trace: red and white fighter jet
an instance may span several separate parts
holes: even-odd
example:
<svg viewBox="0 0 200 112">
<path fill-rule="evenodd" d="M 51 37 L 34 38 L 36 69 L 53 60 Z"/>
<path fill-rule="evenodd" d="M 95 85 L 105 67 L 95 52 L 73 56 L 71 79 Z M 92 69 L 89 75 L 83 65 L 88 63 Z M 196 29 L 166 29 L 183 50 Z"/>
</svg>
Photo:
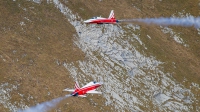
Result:
<svg viewBox="0 0 200 112">
<path fill-rule="evenodd" d="M 83 22 L 85 23 L 98 24 L 115 24 L 119 22 L 119 21 L 115 19 L 114 15 L 114 11 L 112 9 L 108 18 L 96 17 L 92 17 L 92 18 L 85 21 Z"/>
<path fill-rule="evenodd" d="M 84 95 L 88 93 L 99 94 L 103 94 L 101 92 L 95 91 L 96 89 L 97 88 L 103 84 L 98 82 L 92 81 L 94 82 L 90 82 L 81 88 L 80 88 L 78 83 L 76 81 L 74 88 L 76 89 L 69 89 L 67 88 L 62 91 L 67 91 L 72 92 L 71 95 L 74 96 L 83 97 L 87 97 Z"/>
</svg>

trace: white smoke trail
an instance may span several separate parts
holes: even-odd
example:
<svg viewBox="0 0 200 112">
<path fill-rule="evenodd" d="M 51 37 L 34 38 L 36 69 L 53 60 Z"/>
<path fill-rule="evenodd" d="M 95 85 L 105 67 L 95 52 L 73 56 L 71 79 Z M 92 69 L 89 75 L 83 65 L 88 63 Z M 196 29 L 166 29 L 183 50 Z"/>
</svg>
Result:
<svg viewBox="0 0 200 112">
<path fill-rule="evenodd" d="M 17 111 L 20 112 L 46 112 L 56 107 L 58 103 L 67 98 L 71 96 L 72 95 L 65 95 L 65 96 L 54 99 L 50 101 L 44 102 L 37 105 L 29 108 L 25 110 L 21 110 L 21 109 Z"/>
<path fill-rule="evenodd" d="M 181 18 L 173 18 L 175 17 L 166 18 L 162 17 L 158 18 L 152 18 L 136 19 L 130 19 L 118 20 L 121 22 L 140 22 L 150 24 L 154 24 L 168 26 L 170 25 L 177 26 L 191 27 L 194 26 L 196 28 L 200 28 L 200 17 L 196 17 L 196 18 L 192 16 L 187 16 L 189 17 Z"/>
</svg>

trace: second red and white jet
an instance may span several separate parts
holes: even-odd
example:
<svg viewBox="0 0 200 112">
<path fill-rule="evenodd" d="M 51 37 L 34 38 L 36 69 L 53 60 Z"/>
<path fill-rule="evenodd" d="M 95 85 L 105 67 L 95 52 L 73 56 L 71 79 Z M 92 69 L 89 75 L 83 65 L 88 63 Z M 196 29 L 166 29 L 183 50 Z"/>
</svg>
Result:
<svg viewBox="0 0 200 112">
<path fill-rule="evenodd" d="M 103 94 L 100 92 L 96 91 L 96 87 L 97 88 L 103 84 L 98 82 L 92 81 L 94 82 L 90 82 L 81 88 L 80 88 L 78 83 L 76 81 L 74 88 L 75 89 L 69 89 L 67 88 L 62 91 L 67 91 L 72 92 L 71 95 L 74 96 L 83 97 L 87 97 L 84 95 L 89 93 L 98 94 Z"/>
<path fill-rule="evenodd" d="M 98 24 L 115 24 L 119 22 L 116 18 L 115 20 L 114 12 L 112 9 L 108 18 L 96 17 L 92 17 L 92 18 L 85 21 L 83 22 L 85 23 Z"/>
</svg>

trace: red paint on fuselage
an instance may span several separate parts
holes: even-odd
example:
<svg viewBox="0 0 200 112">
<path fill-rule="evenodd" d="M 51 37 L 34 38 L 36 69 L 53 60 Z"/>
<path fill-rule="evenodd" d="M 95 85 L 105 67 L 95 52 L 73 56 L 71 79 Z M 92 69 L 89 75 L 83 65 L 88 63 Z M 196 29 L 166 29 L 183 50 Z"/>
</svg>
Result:
<svg viewBox="0 0 200 112">
<path fill-rule="evenodd" d="M 103 24 L 113 24 L 117 23 L 117 20 L 115 19 L 101 19 L 97 20 L 94 20 L 89 23 Z"/>
<path fill-rule="evenodd" d="M 90 19 L 86 21 L 85 22 L 85 23 L 89 23 L 98 24 L 115 24 L 119 21 L 115 19 Z"/>
<path fill-rule="evenodd" d="M 86 23 L 99 24 L 115 24 L 119 22 L 119 21 L 115 19 L 114 12 L 114 10 L 111 10 L 110 14 L 108 18 L 96 17 L 92 17 L 92 18 L 85 21 L 83 22 Z"/>
<path fill-rule="evenodd" d="M 85 95 L 88 91 L 93 90 L 94 90 L 100 86 L 102 86 L 100 84 L 96 84 L 94 85 L 93 85 L 86 87 L 78 89 L 75 90 L 72 94 L 72 95 L 76 95 L 78 92 L 78 95 Z"/>
</svg>

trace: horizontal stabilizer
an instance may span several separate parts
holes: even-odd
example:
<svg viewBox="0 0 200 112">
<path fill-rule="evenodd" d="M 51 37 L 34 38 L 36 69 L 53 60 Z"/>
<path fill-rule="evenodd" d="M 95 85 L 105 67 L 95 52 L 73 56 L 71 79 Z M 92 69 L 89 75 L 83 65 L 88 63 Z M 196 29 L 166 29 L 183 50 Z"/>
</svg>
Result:
<svg viewBox="0 0 200 112">
<path fill-rule="evenodd" d="M 69 89 L 67 88 L 62 91 L 65 91 L 74 92 L 76 90 L 72 89 Z"/>
<path fill-rule="evenodd" d="M 94 91 L 96 90 L 90 90 L 92 91 L 88 91 L 87 93 L 100 94 L 102 94 L 102 92 Z"/>
</svg>

